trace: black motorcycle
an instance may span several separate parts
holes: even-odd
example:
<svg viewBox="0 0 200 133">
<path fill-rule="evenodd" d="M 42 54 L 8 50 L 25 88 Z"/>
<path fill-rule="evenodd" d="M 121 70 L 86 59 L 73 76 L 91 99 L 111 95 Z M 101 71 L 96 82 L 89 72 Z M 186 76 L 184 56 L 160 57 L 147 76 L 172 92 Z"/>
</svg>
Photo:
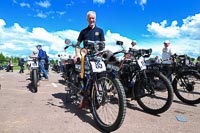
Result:
<svg viewBox="0 0 200 133">
<path fill-rule="evenodd" d="M 172 62 L 172 64 L 163 64 L 162 62 L 159 64 L 155 63 L 151 63 L 148 67 L 150 68 L 154 68 L 159 69 L 162 73 L 168 77 L 171 75 L 172 75 L 172 84 L 174 91 L 175 95 L 183 102 L 190 105 L 199 104 L 200 102 L 200 74 L 194 67 L 190 60 L 190 57 L 186 55 L 179 55 L 175 54 L 171 56 Z M 168 68 L 169 71 L 170 69 L 170 74 L 167 70 L 164 68 Z"/>
<path fill-rule="evenodd" d="M 153 114 L 157 114 L 162 113 L 168 110 L 172 103 L 173 99 L 173 91 L 172 86 L 169 81 L 160 71 L 154 70 L 147 70 L 146 67 L 145 58 L 150 56 L 152 51 L 151 49 L 141 49 L 137 50 L 130 48 L 128 51 L 124 50 L 123 46 L 123 42 L 119 41 L 117 41 L 117 45 L 120 45 L 122 48 L 122 50 L 114 53 L 107 51 L 105 52 L 103 57 L 104 57 L 106 65 L 107 65 L 107 71 L 115 73 L 119 78 L 122 83 L 126 93 L 127 98 L 132 98 L 132 100 L 135 99 L 142 109 L 147 112 Z M 116 55 L 118 54 L 123 54 L 123 59 L 119 60 L 117 60 Z"/>
<path fill-rule="evenodd" d="M 9 71 L 13 72 L 13 65 L 9 63 L 6 67 L 5 71 L 6 69 L 6 72 L 11 72 Z"/>
<path fill-rule="evenodd" d="M 40 72 L 38 60 L 35 56 L 35 58 L 32 57 L 32 60 L 29 60 L 30 64 L 30 71 L 31 69 L 30 74 L 31 86 L 32 84 L 31 88 L 31 90 L 34 94 L 35 93 L 38 91 L 38 83 L 40 76 Z"/>
<path fill-rule="evenodd" d="M 126 102 L 125 93 L 122 85 L 118 78 L 115 77 L 106 72 L 106 68 L 104 62 L 100 59 L 102 59 L 100 51 L 104 49 L 104 43 L 100 42 L 92 41 L 84 41 L 84 48 L 80 49 L 81 58 L 77 58 L 77 60 L 70 63 L 70 67 L 68 67 L 68 76 L 66 79 L 67 85 L 66 89 L 67 93 L 67 102 L 71 102 L 75 104 L 79 104 L 81 108 L 85 105 L 85 107 L 89 108 L 92 114 L 94 119 L 99 127 L 105 131 L 109 132 L 117 130 L 122 124 L 124 120 L 126 112 Z M 76 46 L 70 43 L 69 39 L 68 41 L 66 49 L 70 46 L 75 48 Z"/>
</svg>

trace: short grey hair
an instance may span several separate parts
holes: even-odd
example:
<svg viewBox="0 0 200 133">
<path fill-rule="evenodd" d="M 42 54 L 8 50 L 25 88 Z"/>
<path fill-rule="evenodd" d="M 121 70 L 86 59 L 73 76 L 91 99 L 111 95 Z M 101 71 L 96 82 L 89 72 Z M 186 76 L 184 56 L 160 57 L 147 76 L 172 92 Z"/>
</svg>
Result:
<svg viewBox="0 0 200 133">
<path fill-rule="evenodd" d="M 87 14 L 87 19 L 89 14 L 94 14 L 96 19 L 96 12 L 94 11 L 88 11 Z"/>
</svg>

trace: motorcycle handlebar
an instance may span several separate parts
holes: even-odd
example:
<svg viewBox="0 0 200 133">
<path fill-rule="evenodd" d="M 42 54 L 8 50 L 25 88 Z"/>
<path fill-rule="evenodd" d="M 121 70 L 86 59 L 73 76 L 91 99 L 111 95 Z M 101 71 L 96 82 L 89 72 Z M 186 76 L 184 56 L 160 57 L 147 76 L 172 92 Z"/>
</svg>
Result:
<svg viewBox="0 0 200 133">
<path fill-rule="evenodd" d="M 129 51 L 129 53 L 132 53 L 130 54 L 134 56 L 138 56 L 149 57 L 151 55 L 152 51 L 151 47 L 150 49 L 138 49 L 138 50 L 130 48 Z"/>
</svg>

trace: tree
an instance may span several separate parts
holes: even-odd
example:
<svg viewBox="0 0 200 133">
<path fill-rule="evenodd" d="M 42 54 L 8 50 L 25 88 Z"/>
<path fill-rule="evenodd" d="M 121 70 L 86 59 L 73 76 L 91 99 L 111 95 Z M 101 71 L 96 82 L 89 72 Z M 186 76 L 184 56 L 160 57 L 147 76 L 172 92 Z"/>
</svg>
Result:
<svg viewBox="0 0 200 133">
<path fill-rule="evenodd" d="M 197 59 L 197 61 L 200 61 L 200 56 L 198 56 Z"/>
</svg>

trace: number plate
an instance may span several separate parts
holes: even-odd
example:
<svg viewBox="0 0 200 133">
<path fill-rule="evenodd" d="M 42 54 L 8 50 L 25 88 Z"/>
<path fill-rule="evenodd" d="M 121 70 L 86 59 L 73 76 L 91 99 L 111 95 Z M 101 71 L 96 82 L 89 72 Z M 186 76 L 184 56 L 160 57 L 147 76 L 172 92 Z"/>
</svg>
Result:
<svg viewBox="0 0 200 133">
<path fill-rule="evenodd" d="M 146 69 L 146 65 L 144 61 L 144 58 L 142 57 L 140 57 L 137 61 L 140 68 L 142 70 Z"/>
<path fill-rule="evenodd" d="M 115 65 L 108 64 L 107 67 L 107 69 L 116 70 L 114 71 L 119 71 L 119 67 L 117 66 L 113 66 Z"/>
<path fill-rule="evenodd" d="M 81 69 L 81 65 L 77 64 L 75 64 L 75 68 L 77 72 L 78 70 L 80 73 Z"/>
<path fill-rule="evenodd" d="M 90 62 L 92 67 L 93 72 L 97 72 L 97 73 L 101 72 L 106 71 L 105 63 L 101 61 L 102 62 Z"/>
<path fill-rule="evenodd" d="M 38 67 L 38 63 L 32 62 L 31 63 L 31 67 L 33 68 Z"/>
</svg>

